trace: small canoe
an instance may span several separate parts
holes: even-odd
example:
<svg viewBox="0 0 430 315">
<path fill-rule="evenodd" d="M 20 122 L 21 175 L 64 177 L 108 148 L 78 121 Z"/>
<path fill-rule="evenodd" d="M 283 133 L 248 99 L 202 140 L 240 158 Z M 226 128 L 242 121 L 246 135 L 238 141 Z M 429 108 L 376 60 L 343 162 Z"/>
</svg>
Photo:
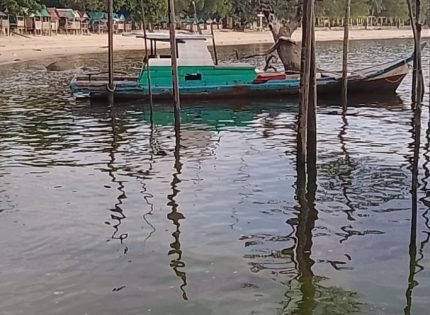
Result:
<svg viewBox="0 0 430 315">
<path fill-rule="evenodd" d="M 206 41 L 207 36 L 183 34 L 178 34 L 177 38 L 178 46 L 178 60 L 179 86 L 181 98 L 190 99 L 208 99 L 228 97 L 263 97 L 267 98 L 298 95 L 300 90 L 300 76 L 296 73 L 289 74 L 272 72 L 260 72 L 251 65 L 242 63 L 222 65 L 215 65 L 208 49 Z M 170 39 L 167 34 L 149 34 L 145 37 L 151 42 L 151 53 L 143 64 L 139 75 L 135 77 L 127 76 L 114 76 L 114 99 L 144 99 L 149 97 L 149 88 L 148 83 L 150 80 L 153 99 L 167 99 L 173 96 L 171 62 L 170 55 L 159 55 L 156 50 L 157 42 L 166 42 Z M 410 69 L 413 58 L 413 54 L 409 57 L 352 72 L 348 76 L 348 90 L 350 94 L 357 93 L 364 93 L 372 95 L 394 93 Z M 110 93 L 107 88 L 108 81 L 106 73 L 102 74 L 83 74 L 75 76 L 72 80 L 70 85 L 73 95 L 77 98 L 106 98 Z M 318 94 L 340 95 L 341 87 L 341 72 L 334 72 L 322 71 L 317 74 L 317 84 Z"/>
</svg>

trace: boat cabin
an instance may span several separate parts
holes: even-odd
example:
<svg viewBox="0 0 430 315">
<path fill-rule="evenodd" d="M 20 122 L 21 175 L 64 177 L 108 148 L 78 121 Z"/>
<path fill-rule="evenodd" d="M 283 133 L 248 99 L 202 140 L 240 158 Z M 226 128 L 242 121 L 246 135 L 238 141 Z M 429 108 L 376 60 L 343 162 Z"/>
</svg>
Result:
<svg viewBox="0 0 430 315">
<path fill-rule="evenodd" d="M 215 64 L 208 49 L 206 40 L 211 36 L 188 34 L 182 34 L 180 33 L 176 35 L 176 42 L 178 66 L 214 66 Z M 159 53 L 160 47 L 162 51 L 166 49 L 164 43 L 170 44 L 170 39 L 169 34 L 163 33 L 152 33 L 146 35 L 146 39 L 149 40 L 149 53 L 148 51 L 149 66 L 171 66 L 171 56 L 170 52 L 166 54 Z M 137 38 L 145 38 L 145 35 L 138 35 Z M 162 47 L 156 45 L 160 42 Z"/>
<path fill-rule="evenodd" d="M 212 37 L 203 35 L 178 33 L 176 36 L 177 58 L 179 81 L 181 87 L 217 85 L 230 85 L 241 82 L 252 82 L 256 76 L 256 70 L 252 65 L 245 63 L 237 63 L 225 65 L 217 65 L 213 60 L 206 41 Z M 169 47 L 170 38 L 168 33 L 151 33 L 146 35 L 138 35 L 135 37 L 149 40 L 148 57 L 145 61 L 140 74 L 140 82 L 143 86 L 147 84 L 148 77 L 147 75 L 150 71 L 151 79 L 151 84 L 155 87 L 166 87 L 171 86 L 172 82 L 171 67 L 171 54 L 165 46 Z"/>
</svg>

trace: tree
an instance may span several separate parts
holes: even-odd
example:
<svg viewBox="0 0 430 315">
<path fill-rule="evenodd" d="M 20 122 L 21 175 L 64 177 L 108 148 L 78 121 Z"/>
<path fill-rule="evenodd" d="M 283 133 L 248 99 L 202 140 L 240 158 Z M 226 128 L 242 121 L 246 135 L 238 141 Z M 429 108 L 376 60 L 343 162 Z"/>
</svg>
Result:
<svg viewBox="0 0 430 315">
<path fill-rule="evenodd" d="M 371 16 L 375 16 L 379 14 L 385 9 L 386 5 L 384 0 L 369 0 L 367 4 L 368 5 L 369 13 Z"/>
<path fill-rule="evenodd" d="M 342 18 L 344 15 L 345 0 L 330 0 L 328 1 L 317 1 L 315 4 L 315 11 L 317 16 L 325 16 L 333 19 L 336 18 Z M 354 0 L 350 1 L 353 2 Z"/>
<path fill-rule="evenodd" d="M 94 11 L 103 11 L 107 9 L 106 2 L 107 1 L 95 0 L 58 0 L 58 1 L 60 5 L 58 6 L 54 4 L 53 6 L 56 7 L 71 8 L 76 10 L 80 10 L 87 11 L 85 10 Z M 50 0 L 40 0 L 42 1 L 53 2 L 57 2 L 54 0 L 55 1 Z"/>
<path fill-rule="evenodd" d="M 134 20 L 141 21 L 142 16 L 141 1 L 143 1 L 143 4 L 146 21 L 152 24 L 156 24 L 166 20 L 167 14 L 167 1 L 163 0 L 153 0 L 149 1 L 145 0 L 130 0 L 131 4 L 129 5 L 132 16 Z"/>
<path fill-rule="evenodd" d="M 26 15 L 27 14 L 34 12 L 40 9 L 41 9 L 41 7 L 40 3 L 36 0 L 0 0 L 0 10 L 4 11 L 8 11 L 9 13 Z"/>
<path fill-rule="evenodd" d="M 240 22 L 242 30 L 246 25 L 247 24 L 251 22 L 255 19 L 258 9 L 258 3 L 254 0 L 231 0 L 232 11 L 231 13 L 234 18 Z"/>
<path fill-rule="evenodd" d="M 369 8 L 367 0 L 352 0 L 351 3 L 351 17 L 363 16 L 367 16 L 369 13 Z M 341 7 L 344 8 L 344 1 Z M 341 18 L 343 15 L 342 13 Z"/>
<path fill-rule="evenodd" d="M 382 12 L 381 10 L 381 15 L 389 17 L 396 17 L 404 19 L 408 18 L 408 12 L 407 5 L 405 0 L 384 0 L 384 6 Z"/>
<path fill-rule="evenodd" d="M 194 16 L 194 8 L 193 1 L 195 5 L 198 18 L 206 19 L 211 18 L 215 16 L 220 16 L 224 17 L 230 13 L 232 8 L 230 0 L 178 0 L 176 6 L 177 14 L 185 16 Z"/>
<path fill-rule="evenodd" d="M 296 29 L 300 26 L 303 12 L 303 0 L 298 0 L 295 4 L 295 15 L 291 18 L 287 20 L 280 20 L 273 9 L 270 4 L 261 2 L 261 10 L 266 18 L 273 36 L 275 43 L 267 53 L 270 55 L 276 50 L 284 66 L 285 71 L 300 71 L 301 64 L 300 63 L 300 58 L 301 48 L 290 38 Z M 267 64 L 270 60 L 270 56 L 267 62 Z"/>
<path fill-rule="evenodd" d="M 290 1 L 282 0 L 269 0 L 268 2 L 273 9 L 274 13 L 280 18 L 285 20 L 293 16 L 294 16 L 296 7 L 295 3 Z"/>
</svg>

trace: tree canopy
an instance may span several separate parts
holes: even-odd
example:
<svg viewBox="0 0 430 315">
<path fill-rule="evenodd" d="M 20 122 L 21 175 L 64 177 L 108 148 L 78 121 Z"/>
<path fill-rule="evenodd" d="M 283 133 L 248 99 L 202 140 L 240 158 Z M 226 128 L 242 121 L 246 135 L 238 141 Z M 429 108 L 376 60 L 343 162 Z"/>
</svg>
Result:
<svg viewBox="0 0 430 315">
<path fill-rule="evenodd" d="M 243 24 L 253 21 L 260 10 L 260 2 L 271 5 L 278 18 L 287 19 L 294 14 L 296 1 L 292 0 L 176 0 L 176 14 L 181 17 L 193 17 L 195 12 L 200 19 L 231 17 Z M 97 11 L 106 9 L 106 0 L 0 0 L 0 10 L 21 14 L 38 10 L 42 7 L 65 7 L 80 10 Z M 351 16 L 381 16 L 407 18 L 408 14 L 406 0 L 351 0 Z M 136 21 L 140 21 L 142 16 L 141 9 L 143 4 L 147 20 L 152 23 L 156 23 L 167 20 L 167 0 L 114 0 L 115 10 L 129 13 Z M 332 18 L 341 18 L 344 14 L 344 8 L 346 0 L 324 0 L 316 2 L 316 16 L 324 16 Z M 422 1 L 424 15 L 429 13 L 427 1 Z"/>
</svg>

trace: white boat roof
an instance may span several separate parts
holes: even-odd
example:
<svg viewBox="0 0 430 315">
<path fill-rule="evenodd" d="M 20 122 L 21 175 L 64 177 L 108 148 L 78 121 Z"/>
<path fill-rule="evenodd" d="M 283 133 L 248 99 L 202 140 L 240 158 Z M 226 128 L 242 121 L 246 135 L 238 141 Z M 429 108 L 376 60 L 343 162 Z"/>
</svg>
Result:
<svg viewBox="0 0 430 315">
<path fill-rule="evenodd" d="M 134 36 L 137 38 L 139 38 L 151 40 L 168 42 L 170 41 L 170 37 L 169 33 L 165 32 L 154 33 L 150 32 L 147 33 L 146 36 L 141 32 L 137 32 L 139 33 L 130 33 L 123 35 L 126 36 Z M 191 33 L 176 32 L 176 39 L 177 41 L 200 40 L 206 40 L 212 38 L 212 36 L 210 35 L 203 35 L 199 34 Z"/>
<path fill-rule="evenodd" d="M 203 40 L 197 39 L 199 40 L 178 39 L 178 65 L 183 66 L 207 66 L 214 65 L 212 58 L 207 46 L 207 42 Z M 149 61 L 151 65 L 166 66 L 171 64 L 170 58 L 151 58 Z"/>
<path fill-rule="evenodd" d="M 208 49 L 206 40 L 213 37 L 210 35 L 202 35 L 194 33 L 190 33 L 176 32 L 176 40 L 178 44 L 178 57 L 177 61 L 179 66 L 214 66 L 214 62 Z M 149 32 L 145 35 L 141 32 L 134 32 L 126 34 L 122 36 L 133 36 L 137 38 L 159 41 L 166 42 L 170 42 L 170 36 L 168 32 L 161 32 L 155 33 Z M 149 59 L 149 66 L 171 66 L 171 59 L 157 55 Z M 251 65 L 242 63 L 234 66 L 243 67 L 248 67 Z"/>
</svg>

